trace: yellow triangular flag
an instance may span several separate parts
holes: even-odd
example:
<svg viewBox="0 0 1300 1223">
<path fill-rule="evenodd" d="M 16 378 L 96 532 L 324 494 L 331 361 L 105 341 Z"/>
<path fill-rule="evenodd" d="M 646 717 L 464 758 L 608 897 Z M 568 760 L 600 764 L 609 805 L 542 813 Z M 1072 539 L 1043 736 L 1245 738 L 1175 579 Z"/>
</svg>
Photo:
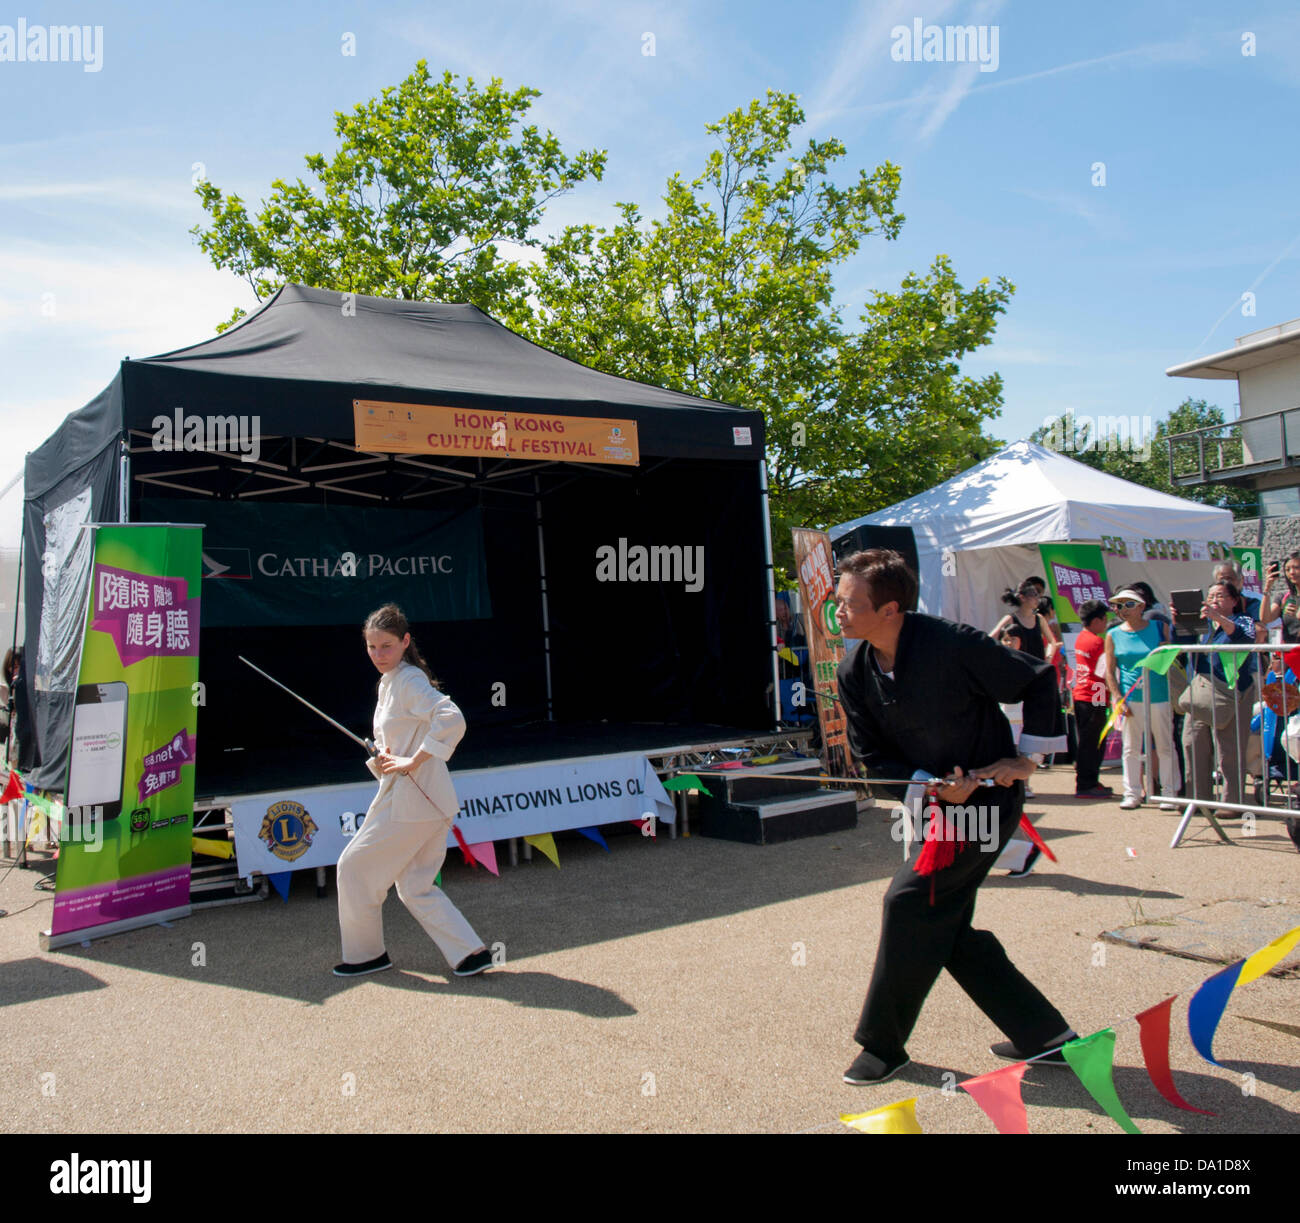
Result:
<svg viewBox="0 0 1300 1223">
<path fill-rule="evenodd" d="M 849 1127 L 865 1133 L 894 1134 L 919 1134 L 923 1132 L 915 1116 L 914 1108 L 916 1097 L 865 1113 L 854 1115 L 841 1114 L 840 1120 Z"/>
<path fill-rule="evenodd" d="M 220 841 L 192 836 L 192 852 L 224 859 L 230 859 L 234 853 L 234 845 L 229 841 Z"/>
<path fill-rule="evenodd" d="M 787 647 L 782 646 L 778 651 L 778 656 L 783 660 L 795 666 L 800 665 L 797 656 Z"/>
<path fill-rule="evenodd" d="M 1300 941 L 1300 927 L 1297 927 L 1254 953 L 1245 960 L 1234 988 L 1237 988 L 1267 973 L 1291 951 Z"/>
<path fill-rule="evenodd" d="M 558 869 L 559 868 L 558 853 L 555 846 L 553 835 L 549 833 L 526 836 L 523 838 L 527 843 L 537 849 L 550 859 Z"/>
</svg>

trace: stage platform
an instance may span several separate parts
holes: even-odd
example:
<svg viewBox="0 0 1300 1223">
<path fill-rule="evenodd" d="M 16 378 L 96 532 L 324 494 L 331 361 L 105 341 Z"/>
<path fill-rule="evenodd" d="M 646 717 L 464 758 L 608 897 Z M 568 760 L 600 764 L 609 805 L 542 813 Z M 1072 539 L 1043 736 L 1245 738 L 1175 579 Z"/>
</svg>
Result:
<svg viewBox="0 0 1300 1223">
<path fill-rule="evenodd" d="M 706 723 L 569 723 L 537 722 L 520 725 L 470 726 L 449 764 L 452 773 L 501 768 L 605 755 L 646 755 L 659 769 L 661 760 L 697 761 L 711 753 L 728 749 L 769 748 L 797 745 L 808 751 L 812 732 L 806 728 L 755 729 Z M 203 776 L 195 806 L 209 805 L 215 797 L 257 793 L 288 785 L 324 786 L 355 782 L 366 775 L 361 749 L 352 747 L 340 735 L 337 752 L 327 761 L 313 766 L 310 780 L 295 775 L 292 747 L 225 751 L 214 777 Z"/>
</svg>

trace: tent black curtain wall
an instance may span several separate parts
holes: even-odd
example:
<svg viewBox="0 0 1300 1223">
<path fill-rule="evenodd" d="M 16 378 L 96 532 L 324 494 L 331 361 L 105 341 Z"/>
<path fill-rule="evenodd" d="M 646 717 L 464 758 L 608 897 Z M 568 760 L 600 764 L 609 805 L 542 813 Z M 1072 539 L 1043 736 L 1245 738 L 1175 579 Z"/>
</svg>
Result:
<svg viewBox="0 0 1300 1223">
<path fill-rule="evenodd" d="M 347 505 L 480 510 L 492 618 L 422 622 L 419 580 L 400 598 L 427 659 L 471 722 L 466 744 L 486 745 L 495 729 L 547 722 L 585 727 L 582 755 L 601 751 L 602 728 L 634 723 L 710 724 L 756 732 L 772 728 L 769 590 L 761 484 L 762 415 L 595 372 L 530 344 L 471 307 L 387 301 L 287 286 L 259 312 L 214 340 L 146 361 L 126 361 L 110 388 L 69 420 L 28 462 L 25 556 L 33 576 L 27 606 L 29 651 L 40 631 L 43 516 L 81 488 L 93 488 L 93 522 L 118 519 L 120 447 L 129 447 L 129 520 L 168 520 L 167 502 L 203 498 L 224 503 Z M 198 794 L 229 793 L 301 780 L 344 781 L 356 771 L 347 740 L 235 660 L 242 653 L 357 731 L 369 725 L 376 679 L 356 624 L 211 627 L 204 622 L 199 662 L 206 702 L 199 712 Z M 357 398 L 636 421 L 642 461 L 638 468 L 429 456 L 373 458 L 354 451 L 352 401 Z M 596 549 L 620 543 L 703 548 L 704 588 L 692 593 L 681 583 L 598 581 Z M 156 451 L 151 444 L 155 419 L 187 415 L 259 418 L 259 463 L 242 462 L 239 455 Z M 72 694 L 35 693 L 41 755 L 37 784 L 59 789 L 65 770 Z M 544 600 L 538 521 L 546 568 Z"/>
</svg>

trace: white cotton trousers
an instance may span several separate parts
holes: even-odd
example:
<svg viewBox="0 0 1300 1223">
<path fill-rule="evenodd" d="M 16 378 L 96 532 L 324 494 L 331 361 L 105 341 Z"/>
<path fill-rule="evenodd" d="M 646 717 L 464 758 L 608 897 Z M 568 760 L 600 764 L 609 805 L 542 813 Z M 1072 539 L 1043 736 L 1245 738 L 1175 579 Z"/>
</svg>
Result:
<svg viewBox="0 0 1300 1223">
<path fill-rule="evenodd" d="M 423 927 L 452 967 L 484 945 L 464 917 L 434 881 L 444 861 L 451 819 L 396 822 L 388 809 L 367 817 L 340 857 L 337 866 L 338 900 L 343 962 L 362 963 L 376 958 L 385 952 L 381 911 L 390 887 L 395 883 L 402 902 Z"/>
<path fill-rule="evenodd" d="M 1143 792 L 1142 775 L 1144 760 L 1144 735 L 1147 731 L 1148 709 L 1146 702 L 1126 701 L 1129 713 L 1124 719 L 1122 732 L 1123 744 L 1122 766 L 1124 799 L 1140 800 Z M 1172 708 L 1169 702 L 1157 702 L 1150 705 L 1150 729 L 1158 762 L 1161 792 L 1172 800 L 1181 786 L 1181 775 L 1174 745 Z M 1154 781 L 1148 778 L 1147 785 L 1154 795 Z"/>
</svg>

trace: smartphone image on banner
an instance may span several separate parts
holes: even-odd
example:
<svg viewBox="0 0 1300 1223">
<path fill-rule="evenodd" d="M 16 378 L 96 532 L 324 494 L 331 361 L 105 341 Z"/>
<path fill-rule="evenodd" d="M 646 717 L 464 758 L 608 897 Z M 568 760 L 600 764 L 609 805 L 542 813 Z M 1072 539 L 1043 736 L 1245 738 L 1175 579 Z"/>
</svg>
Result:
<svg viewBox="0 0 1300 1223">
<path fill-rule="evenodd" d="M 127 717 L 128 686 L 125 682 L 78 685 L 74 710 L 67 802 L 69 808 L 102 807 L 102 819 L 118 818 L 122 809 L 122 803 Z"/>
</svg>

